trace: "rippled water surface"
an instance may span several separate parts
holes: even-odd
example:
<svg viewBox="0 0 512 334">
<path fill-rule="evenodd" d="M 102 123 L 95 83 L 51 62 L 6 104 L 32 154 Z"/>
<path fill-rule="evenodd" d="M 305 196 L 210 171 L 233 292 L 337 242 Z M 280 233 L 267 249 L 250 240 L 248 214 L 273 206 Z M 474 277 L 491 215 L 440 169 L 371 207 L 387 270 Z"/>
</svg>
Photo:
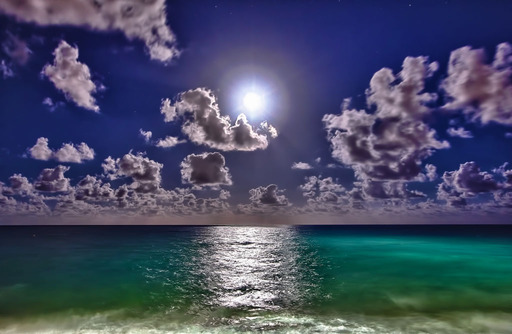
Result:
<svg viewBox="0 0 512 334">
<path fill-rule="evenodd" d="M 0 227 L 0 333 L 237 333 L 241 332 L 314 333 L 512 333 L 512 227 L 502 226 L 350 227 L 249 227 L 235 226 L 199 227 L 141 227 Z"/>
</svg>

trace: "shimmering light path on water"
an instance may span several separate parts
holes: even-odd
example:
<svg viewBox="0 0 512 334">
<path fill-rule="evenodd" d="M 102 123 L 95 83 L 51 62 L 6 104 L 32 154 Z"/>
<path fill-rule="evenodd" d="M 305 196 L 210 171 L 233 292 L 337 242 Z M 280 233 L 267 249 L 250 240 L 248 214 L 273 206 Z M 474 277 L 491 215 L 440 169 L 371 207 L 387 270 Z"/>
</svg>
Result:
<svg viewBox="0 0 512 334">
<path fill-rule="evenodd" d="M 0 333 L 154 333 L 175 332 L 200 333 L 258 332 L 263 330 L 279 333 L 512 333 L 512 226 L 424 226 L 254 227 L 230 226 L 206 227 L 141 227 L 0 227 Z"/>
</svg>

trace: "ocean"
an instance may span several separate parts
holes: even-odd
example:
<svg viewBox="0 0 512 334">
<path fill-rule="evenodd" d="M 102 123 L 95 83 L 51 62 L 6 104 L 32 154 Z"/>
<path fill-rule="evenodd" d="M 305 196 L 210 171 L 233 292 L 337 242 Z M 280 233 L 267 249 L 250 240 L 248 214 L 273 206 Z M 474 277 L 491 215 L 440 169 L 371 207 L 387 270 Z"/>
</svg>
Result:
<svg viewBox="0 0 512 334">
<path fill-rule="evenodd" d="M 512 226 L 473 226 L 293 226 L 271 227 L 227 226 L 51 226 L 0 227 L 0 333 L 260 333 L 264 331 L 272 333 L 512 333 Z"/>
</svg>

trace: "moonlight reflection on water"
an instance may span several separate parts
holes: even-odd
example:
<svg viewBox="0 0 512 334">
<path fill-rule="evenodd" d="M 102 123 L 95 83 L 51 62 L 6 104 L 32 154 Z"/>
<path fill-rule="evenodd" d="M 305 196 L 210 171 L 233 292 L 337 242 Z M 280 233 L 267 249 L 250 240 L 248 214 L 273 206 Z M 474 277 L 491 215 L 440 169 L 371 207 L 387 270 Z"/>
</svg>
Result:
<svg viewBox="0 0 512 334">
<path fill-rule="evenodd" d="M 306 251 L 307 246 L 293 228 L 272 228 L 250 227 L 241 228 L 225 227 L 217 227 L 208 229 L 195 240 L 200 245 L 197 269 L 201 274 L 204 286 L 209 293 L 211 299 L 206 303 L 214 306 L 239 309 L 272 310 L 283 308 L 298 307 L 308 301 L 314 291 L 317 284 L 313 278 L 317 275 L 314 269 L 314 258 L 311 253 Z"/>
</svg>

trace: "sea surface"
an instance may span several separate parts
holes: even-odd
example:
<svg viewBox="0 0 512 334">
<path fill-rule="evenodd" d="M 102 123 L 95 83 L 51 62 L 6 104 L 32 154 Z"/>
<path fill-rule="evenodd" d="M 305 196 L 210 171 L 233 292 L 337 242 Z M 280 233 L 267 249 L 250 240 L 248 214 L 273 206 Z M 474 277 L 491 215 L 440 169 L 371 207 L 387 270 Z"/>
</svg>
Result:
<svg viewBox="0 0 512 334">
<path fill-rule="evenodd" d="M 203 227 L 121 226 L 112 227 L 92 226 L 26 226 L 22 227 L 0 227 L 0 333 L 260 333 L 264 331 L 272 333 L 512 333 L 512 226 L 342 226 L 260 227 L 226 226 Z"/>
</svg>

